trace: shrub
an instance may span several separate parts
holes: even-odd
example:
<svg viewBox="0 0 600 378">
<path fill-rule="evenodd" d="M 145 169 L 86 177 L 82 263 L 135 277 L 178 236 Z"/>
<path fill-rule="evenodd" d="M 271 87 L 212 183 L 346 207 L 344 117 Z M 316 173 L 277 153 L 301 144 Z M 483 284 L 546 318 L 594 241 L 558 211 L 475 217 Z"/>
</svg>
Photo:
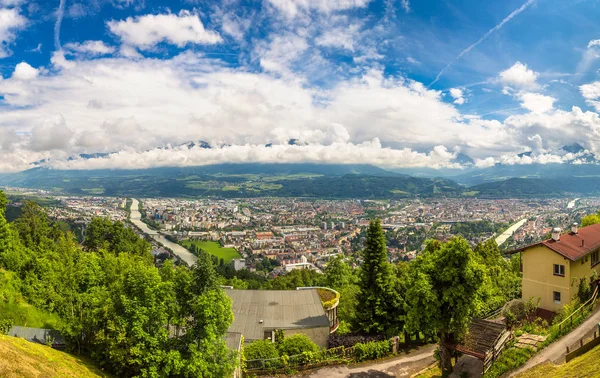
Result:
<svg viewBox="0 0 600 378">
<path fill-rule="evenodd" d="M 510 371 L 518 368 L 526 363 L 535 353 L 533 349 L 527 348 L 519 348 L 511 347 L 513 348 L 506 349 L 494 363 L 490 369 L 484 374 L 483 378 L 498 378 Z"/>
<path fill-rule="evenodd" d="M 355 357 L 358 362 L 369 360 L 377 359 L 388 356 L 392 350 L 392 340 L 385 340 L 385 341 L 362 343 L 356 344 L 354 347 Z"/>
<path fill-rule="evenodd" d="M 244 348 L 244 353 L 247 360 L 270 359 L 274 358 L 278 358 L 279 356 L 276 346 L 269 340 L 256 340 L 249 345 Z"/>
<path fill-rule="evenodd" d="M 296 334 L 283 339 L 277 346 L 280 355 L 285 355 L 292 356 L 302 354 L 305 352 L 317 353 L 319 351 L 319 347 L 306 336 L 302 334 Z"/>
<path fill-rule="evenodd" d="M 329 335 L 328 344 L 330 348 L 342 347 L 348 348 L 353 346 L 359 343 L 366 343 L 372 341 L 382 341 L 386 340 L 385 336 L 381 335 L 374 336 L 370 335 L 344 334 L 339 334 L 339 328 L 338 331 L 334 334 Z"/>
<path fill-rule="evenodd" d="M 12 320 L 10 319 L 0 319 L 0 334 L 8 334 L 8 333 L 12 327 Z"/>
</svg>

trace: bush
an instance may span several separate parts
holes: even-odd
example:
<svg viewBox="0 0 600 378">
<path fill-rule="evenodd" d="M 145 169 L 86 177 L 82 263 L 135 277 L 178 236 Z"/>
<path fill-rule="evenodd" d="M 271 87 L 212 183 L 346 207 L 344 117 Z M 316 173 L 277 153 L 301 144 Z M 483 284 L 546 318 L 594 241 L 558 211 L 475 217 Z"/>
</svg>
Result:
<svg viewBox="0 0 600 378">
<path fill-rule="evenodd" d="M 256 340 L 249 345 L 244 348 L 244 353 L 247 360 L 270 359 L 274 358 L 278 358 L 279 356 L 276 346 L 269 340 Z"/>
<path fill-rule="evenodd" d="M 317 353 L 319 351 L 319 347 L 306 336 L 302 334 L 296 334 L 283 339 L 277 346 L 280 355 L 285 355 L 292 356 L 302 354 L 305 352 Z"/>
<path fill-rule="evenodd" d="M 518 368 L 526 363 L 535 353 L 533 349 L 527 348 L 517 348 L 513 347 L 505 350 L 495 362 L 489 370 L 484 374 L 483 378 L 499 378 L 508 372 Z"/>
<path fill-rule="evenodd" d="M 10 319 L 0 319 L 0 334 L 8 334 L 8 333 L 12 327 L 12 320 Z"/>
<path fill-rule="evenodd" d="M 345 347 L 346 348 L 352 347 L 359 343 L 365 343 L 373 341 L 382 341 L 386 340 L 385 336 L 381 335 L 374 336 L 368 335 L 346 334 L 339 334 L 339 330 L 334 334 L 330 334 L 328 341 L 329 348 Z"/>
<path fill-rule="evenodd" d="M 366 343 L 360 343 L 355 345 L 354 348 L 355 357 L 358 362 L 377 359 L 390 355 L 392 351 L 392 340 L 386 340 L 384 341 L 374 341 Z"/>
</svg>

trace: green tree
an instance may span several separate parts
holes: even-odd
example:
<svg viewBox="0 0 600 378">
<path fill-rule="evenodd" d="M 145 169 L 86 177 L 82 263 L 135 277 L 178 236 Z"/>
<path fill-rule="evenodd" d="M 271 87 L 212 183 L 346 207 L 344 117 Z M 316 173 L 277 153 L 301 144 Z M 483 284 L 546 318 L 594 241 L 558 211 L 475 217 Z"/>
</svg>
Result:
<svg viewBox="0 0 600 378">
<path fill-rule="evenodd" d="M 590 214 L 582 218 L 581 222 L 581 226 L 584 227 L 591 225 L 600 223 L 600 214 Z"/>
<path fill-rule="evenodd" d="M 351 268 L 344 262 L 342 258 L 338 256 L 334 259 L 328 263 L 325 269 L 325 285 L 338 291 L 346 287 L 351 284 L 355 282 L 352 272 Z"/>
<path fill-rule="evenodd" d="M 107 218 L 93 218 L 87 227 L 83 244 L 84 248 L 88 251 L 92 251 L 97 252 L 101 250 L 105 250 L 113 254 L 127 253 L 143 257 L 148 263 L 152 263 L 151 248 L 150 243 L 140 237 L 130 228 L 126 227 L 122 222 L 116 221 L 114 222 Z"/>
<path fill-rule="evenodd" d="M 503 258 L 497 244 L 494 239 L 489 239 L 484 244 L 480 243 L 474 248 L 474 252 L 487 271 L 487 276 L 489 279 L 485 281 L 482 291 L 482 305 L 477 315 L 482 316 L 501 307 L 508 301 L 516 298 L 520 298 L 521 294 L 521 284 L 520 269 L 515 269 L 512 261 Z M 518 259 L 518 257 L 512 257 Z"/>
<path fill-rule="evenodd" d="M 406 293 L 407 329 L 412 332 L 420 332 L 437 335 L 439 339 L 440 361 L 443 377 L 452 372 L 451 355 L 447 345 L 457 342 L 463 337 L 472 318 L 476 313 L 481 303 L 481 296 L 482 286 L 486 279 L 486 270 L 470 247 L 465 238 L 457 237 L 444 244 L 437 242 L 428 242 L 426 249 L 422 255 L 415 261 L 409 272 L 408 289 Z"/>
<path fill-rule="evenodd" d="M 388 263 L 385 239 L 379 219 L 371 221 L 367 234 L 366 247 L 362 255 L 364 261 L 359 274 L 359 291 L 356 298 L 357 306 L 352 326 L 353 331 L 371 334 L 384 334 L 388 335 L 403 328 L 403 315 L 402 300 L 399 293 L 395 291 L 396 286 L 391 264 Z"/>
</svg>

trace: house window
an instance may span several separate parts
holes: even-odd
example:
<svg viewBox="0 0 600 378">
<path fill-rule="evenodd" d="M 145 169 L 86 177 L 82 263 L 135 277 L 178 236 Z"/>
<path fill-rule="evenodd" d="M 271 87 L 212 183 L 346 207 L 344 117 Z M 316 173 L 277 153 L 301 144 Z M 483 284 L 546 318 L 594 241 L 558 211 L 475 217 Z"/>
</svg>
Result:
<svg viewBox="0 0 600 378">
<path fill-rule="evenodd" d="M 561 294 L 562 293 L 554 291 L 556 292 L 553 292 L 553 297 L 555 305 L 556 304 L 560 304 L 561 302 Z"/>
<path fill-rule="evenodd" d="M 557 276 L 564 276 L 565 274 L 565 267 L 564 265 L 554 264 L 554 275 Z"/>
<path fill-rule="evenodd" d="M 595 266 L 599 261 L 599 251 L 596 251 L 591 254 L 591 266 Z"/>
</svg>

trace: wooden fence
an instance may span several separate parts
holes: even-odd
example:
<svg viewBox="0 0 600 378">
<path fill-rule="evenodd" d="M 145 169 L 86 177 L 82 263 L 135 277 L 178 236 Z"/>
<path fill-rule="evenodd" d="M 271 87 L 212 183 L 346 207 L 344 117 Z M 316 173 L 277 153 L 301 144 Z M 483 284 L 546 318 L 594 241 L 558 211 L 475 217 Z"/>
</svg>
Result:
<svg viewBox="0 0 600 378">
<path fill-rule="evenodd" d="M 591 340 L 585 343 L 585 338 L 582 338 L 579 343 L 579 346 L 575 349 L 570 350 L 569 346 L 566 349 L 566 363 L 577 357 L 589 351 L 600 344 L 600 331 L 595 331 Z"/>
<path fill-rule="evenodd" d="M 573 323 L 573 319 L 574 319 L 576 315 L 579 316 L 584 308 L 589 305 L 593 305 L 594 301 L 598 298 L 599 290 L 600 285 L 597 285 L 591 298 L 583 304 L 576 310 L 556 326 L 560 334 L 562 333 L 562 329 L 568 325 L 569 325 L 569 329 L 572 328 Z"/>
</svg>

